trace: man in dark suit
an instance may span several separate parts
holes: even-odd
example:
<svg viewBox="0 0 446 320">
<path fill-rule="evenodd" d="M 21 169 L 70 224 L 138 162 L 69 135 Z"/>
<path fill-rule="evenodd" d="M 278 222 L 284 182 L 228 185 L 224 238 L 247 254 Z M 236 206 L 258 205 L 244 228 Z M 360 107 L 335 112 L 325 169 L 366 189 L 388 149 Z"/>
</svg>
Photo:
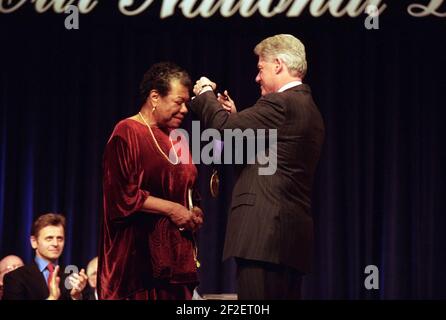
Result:
<svg viewBox="0 0 446 320">
<path fill-rule="evenodd" d="M 98 258 L 97 256 L 92 259 L 89 262 L 86 269 L 88 278 L 88 285 L 85 291 L 85 298 L 88 300 L 98 300 L 97 283 L 97 276 L 98 262 Z"/>
<path fill-rule="evenodd" d="M 39 217 L 33 224 L 30 239 L 32 247 L 35 251 L 36 255 L 33 263 L 19 268 L 5 275 L 4 280 L 4 293 L 3 300 L 56 300 L 60 299 L 67 300 L 77 300 L 82 299 L 82 291 L 85 287 L 87 282 L 87 277 L 83 268 L 79 273 L 73 273 L 68 276 L 58 264 L 58 260 L 63 251 L 65 238 L 64 232 L 65 228 L 65 218 L 61 215 L 52 213 L 48 213 Z"/>
<path fill-rule="evenodd" d="M 9 255 L 0 260 L 0 300 L 2 300 L 3 294 L 3 279 L 6 274 L 24 265 L 24 264 L 21 258 L 17 256 L 13 255 Z"/>
<path fill-rule="evenodd" d="M 238 113 L 234 112 L 235 106 L 230 98 L 216 97 L 213 92 L 217 85 L 204 76 L 197 81 L 194 90 L 196 97 L 191 104 L 191 108 L 200 118 L 206 127 L 220 130 L 227 129 L 265 129 L 276 132 L 277 142 L 275 146 L 269 146 L 270 154 L 276 156 L 277 169 L 270 175 L 259 175 L 259 163 L 246 165 L 238 178 L 233 191 L 231 208 L 228 219 L 223 257 L 235 257 L 237 265 L 237 291 L 239 299 L 300 299 L 302 275 L 311 271 L 313 236 L 313 222 L 311 214 L 311 192 L 315 170 L 319 159 L 324 137 L 324 126 L 322 118 L 312 98 L 310 87 L 302 83 L 307 67 L 304 45 L 294 36 L 281 34 L 265 39 L 256 46 L 254 51 L 258 57 L 258 74 L 255 81 L 260 85 L 262 97 L 251 107 Z"/>
</svg>

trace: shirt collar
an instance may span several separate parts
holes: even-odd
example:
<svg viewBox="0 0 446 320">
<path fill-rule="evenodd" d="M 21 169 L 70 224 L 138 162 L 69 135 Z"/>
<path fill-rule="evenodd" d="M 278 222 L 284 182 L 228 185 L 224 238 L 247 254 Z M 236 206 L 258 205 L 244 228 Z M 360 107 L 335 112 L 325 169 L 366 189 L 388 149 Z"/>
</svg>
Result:
<svg viewBox="0 0 446 320">
<path fill-rule="evenodd" d="M 45 259 L 41 258 L 42 257 L 35 256 L 35 261 L 41 273 L 42 272 L 46 269 L 47 266 L 50 262 Z M 56 262 L 56 266 L 58 264 L 57 260 Z"/>
<path fill-rule="evenodd" d="M 281 87 L 277 92 L 282 92 L 288 89 L 302 84 L 302 82 L 300 81 L 293 81 L 291 82 L 290 82 Z"/>
</svg>

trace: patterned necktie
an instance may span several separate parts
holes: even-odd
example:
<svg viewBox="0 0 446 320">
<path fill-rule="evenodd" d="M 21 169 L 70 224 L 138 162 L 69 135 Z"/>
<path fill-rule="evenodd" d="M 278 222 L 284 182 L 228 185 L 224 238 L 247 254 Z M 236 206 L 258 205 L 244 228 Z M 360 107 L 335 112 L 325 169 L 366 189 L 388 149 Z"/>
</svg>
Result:
<svg viewBox="0 0 446 320">
<path fill-rule="evenodd" d="M 54 267 L 55 266 L 51 263 L 50 262 L 47 266 L 48 272 L 49 270 L 49 275 L 47 281 L 48 287 L 50 286 L 50 282 L 53 275 Z"/>
</svg>

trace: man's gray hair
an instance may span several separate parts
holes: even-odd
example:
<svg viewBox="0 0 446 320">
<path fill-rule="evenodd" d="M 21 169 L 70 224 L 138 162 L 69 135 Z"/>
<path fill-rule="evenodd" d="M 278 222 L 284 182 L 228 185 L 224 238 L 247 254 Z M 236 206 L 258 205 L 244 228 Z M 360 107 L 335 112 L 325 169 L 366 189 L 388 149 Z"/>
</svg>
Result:
<svg viewBox="0 0 446 320">
<path fill-rule="evenodd" d="M 271 61 L 277 58 L 282 60 L 287 67 L 291 75 L 300 77 L 303 79 L 307 71 L 307 64 L 305 51 L 305 47 L 301 41 L 295 37 L 289 34 L 279 34 L 265 39 L 255 46 L 254 53 L 260 57 L 268 61 Z"/>
</svg>

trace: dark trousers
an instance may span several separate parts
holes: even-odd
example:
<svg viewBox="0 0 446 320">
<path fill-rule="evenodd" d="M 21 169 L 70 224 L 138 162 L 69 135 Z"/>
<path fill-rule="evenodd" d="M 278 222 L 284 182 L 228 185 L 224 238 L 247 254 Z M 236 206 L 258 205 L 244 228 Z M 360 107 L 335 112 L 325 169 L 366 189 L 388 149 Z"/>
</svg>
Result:
<svg viewBox="0 0 446 320">
<path fill-rule="evenodd" d="M 237 292 L 239 300 L 301 300 L 301 292 L 302 278 L 303 274 L 292 268 L 266 262 L 236 258 L 237 268 Z"/>
</svg>

